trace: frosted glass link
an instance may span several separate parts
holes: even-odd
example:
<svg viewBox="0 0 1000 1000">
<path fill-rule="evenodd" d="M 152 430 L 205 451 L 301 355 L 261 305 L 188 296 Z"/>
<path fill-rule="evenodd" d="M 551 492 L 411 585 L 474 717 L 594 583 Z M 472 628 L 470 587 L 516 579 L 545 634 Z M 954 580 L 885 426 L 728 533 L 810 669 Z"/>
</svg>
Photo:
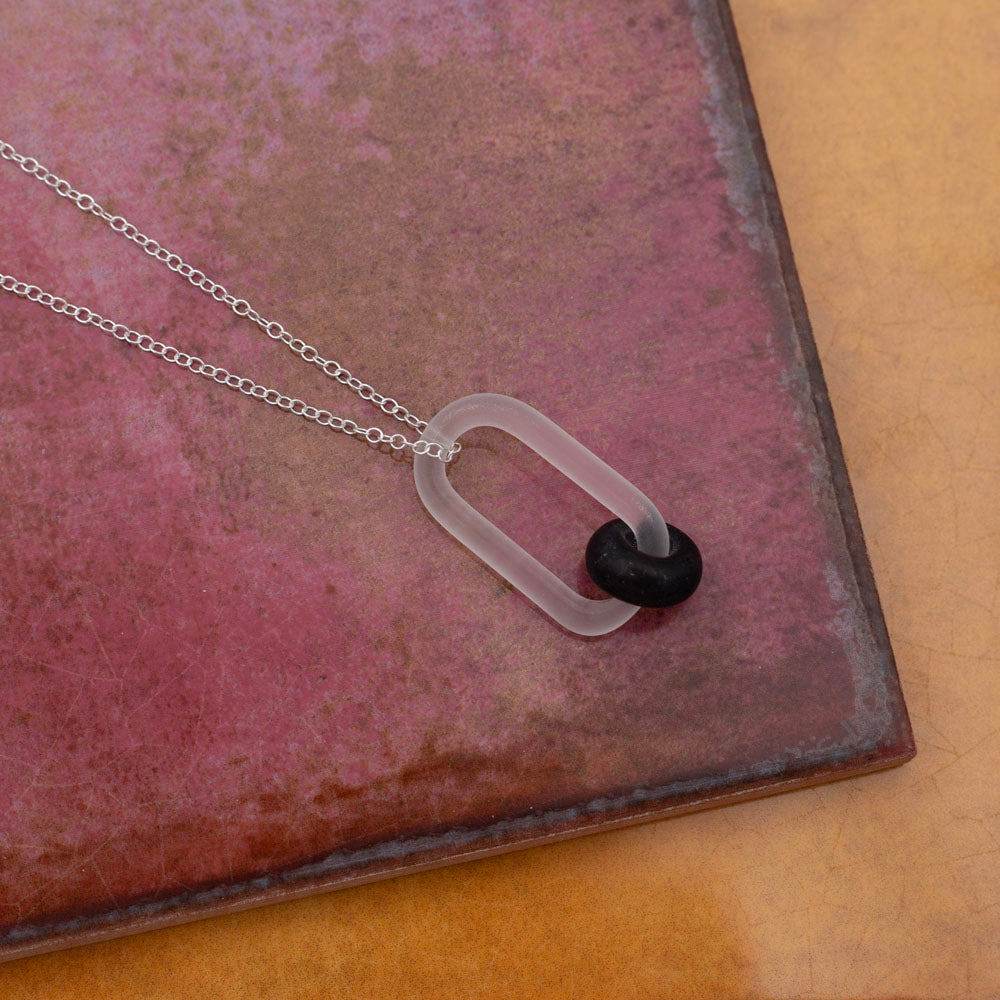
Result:
<svg viewBox="0 0 1000 1000">
<path fill-rule="evenodd" d="M 449 447 L 465 432 L 479 426 L 497 427 L 516 437 L 631 527 L 640 551 L 657 556 L 668 555 L 670 542 L 664 519 L 649 499 L 618 473 L 545 416 L 522 401 L 504 395 L 485 393 L 464 397 L 446 405 L 430 422 L 422 438 Z M 464 500 L 449 483 L 446 464 L 423 454 L 414 456 L 414 474 L 417 491 L 427 510 L 445 529 L 565 628 L 582 635 L 600 635 L 614 630 L 633 617 L 638 608 L 613 598 L 594 600 L 577 593 Z"/>
</svg>

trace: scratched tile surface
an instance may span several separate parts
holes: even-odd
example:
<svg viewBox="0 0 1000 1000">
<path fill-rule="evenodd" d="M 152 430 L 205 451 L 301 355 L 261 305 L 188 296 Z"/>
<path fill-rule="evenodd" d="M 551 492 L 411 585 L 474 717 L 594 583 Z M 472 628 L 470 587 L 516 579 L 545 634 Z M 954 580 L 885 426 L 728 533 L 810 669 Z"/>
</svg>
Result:
<svg viewBox="0 0 1000 1000">
<path fill-rule="evenodd" d="M 219 5 L 213 12 L 153 3 L 54 6 L 31 0 L 8 12 L 1 73 L 3 136 L 421 416 L 476 390 L 510 393 L 537 406 L 632 480 L 701 545 L 707 567 L 701 590 L 682 608 L 642 613 L 616 634 L 588 641 L 560 630 L 444 533 L 419 506 L 409 463 L 223 389 L 22 300 L 0 299 L 0 665 L 0 941 L 7 955 L 415 865 L 899 762 L 913 751 L 908 724 L 839 471 L 800 335 L 790 261 L 774 228 L 723 25 L 711 4 L 448 4 L 401 2 Z M 365 424 L 392 422 L 6 162 L 0 172 L 0 268 L 207 359 Z M 585 541 L 608 513 L 501 432 L 473 431 L 450 475 L 459 491 L 571 584 L 595 597 L 581 564 Z"/>
</svg>

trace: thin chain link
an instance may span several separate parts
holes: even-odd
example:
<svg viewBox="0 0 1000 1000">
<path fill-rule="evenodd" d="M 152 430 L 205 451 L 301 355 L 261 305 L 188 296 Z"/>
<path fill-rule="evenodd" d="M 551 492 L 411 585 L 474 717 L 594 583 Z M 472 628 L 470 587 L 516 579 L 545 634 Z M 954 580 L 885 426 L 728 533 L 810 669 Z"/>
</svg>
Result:
<svg viewBox="0 0 1000 1000">
<path fill-rule="evenodd" d="M 142 232 L 123 217 L 110 215 L 91 195 L 82 193 L 54 174 L 32 157 L 24 156 L 0 138 L 0 158 L 14 162 L 25 172 L 41 181 L 85 212 L 94 215 L 212 298 L 227 305 L 237 316 L 249 318 L 271 338 L 283 343 L 296 354 L 389 415 L 421 433 L 426 430 L 427 424 L 394 399 L 380 394 L 337 362 L 322 357 L 316 349 L 290 334 L 280 323 L 266 319 L 244 299 L 234 297 L 225 288 Z M 85 307 L 78 306 L 6 274 L 0 273 L 0 289 L 28 299 L 74 319 L 81 324 L 94 326 L 122 341 L 188 370 L 336 431 L 363 438 L 373 444 L 384 443 L 394 450 L 410 449 L 416 454 L 425 454 L 447 463 L 461 450 L 457 441 L 448 450 L 438 443 L 421 440 L 412 441 L 400 433 L 390 435 L 377 427 L 361 427 L 355 421 L 339 417 L 206 362 L 109 319 Z"/>
</svg>

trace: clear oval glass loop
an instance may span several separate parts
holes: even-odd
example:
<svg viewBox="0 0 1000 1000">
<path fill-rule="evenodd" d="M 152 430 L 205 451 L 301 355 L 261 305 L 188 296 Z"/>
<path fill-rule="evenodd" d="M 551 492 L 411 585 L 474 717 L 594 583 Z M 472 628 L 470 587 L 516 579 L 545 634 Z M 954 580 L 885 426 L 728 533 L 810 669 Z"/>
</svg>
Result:
<svg viewBox="0 0 1000 1000">
<path fill-rule="evenodd" d="M 429 423 L 421 439 L 449 449 L 462 434 L 478 426 L 496 427 L 514 436 L 582 488 L 632 529 L 640 552 L 666 557 L 671 543 L 662 515 L 645 495 L 547 417 L 519 399 L 486 392 L 464 397 L 445 406 Z M 446 464 L 418 452 L 413 460 L 416 489 L 426 509 L 445 529 L 566 629 L 584 635 L 602 635 L 622 626 L 639 608 L 613 598 L 594 600 L 577 593 L 464 500 L 448 482 Z"/>
</svg>

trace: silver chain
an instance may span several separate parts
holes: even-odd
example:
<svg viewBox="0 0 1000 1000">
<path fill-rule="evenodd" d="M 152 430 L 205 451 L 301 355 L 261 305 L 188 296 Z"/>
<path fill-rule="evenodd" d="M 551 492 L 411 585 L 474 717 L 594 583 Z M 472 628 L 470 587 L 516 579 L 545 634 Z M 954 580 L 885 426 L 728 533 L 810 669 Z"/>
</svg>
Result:
<svg viewBox="0 0 1000 1000">
<path fill-rule="evenodd" d="M 386 413 L 421 433 L 427 429 L 427 422 L 418 418 L 393 398 L 381 395 L 337 362 L 323 358 L 315 348 L 288 333 L 280 323 L 267 320 L 244 299 L 234 297 L 225 288 L 140 231 L 123 217 L 110 215 L 91 195 L 82 193 L 54 174 L 32 157 L 24 156 L 0 138 L 0 158 L 16 163 L 22 170 L 41 181 L 85 212 L 96 216 L 161 262 L 217 301 L 225 303 L 237 316 L 249 318 L 271 338 L 280 341 L 302 358 Z M 412 441 L 400 433 L 389 435 L 377 427 L 360 427 L 355 421 L 339 417 L 206 362 L 107 318 L 88 308 L 75 305 L 62 298 L 0 272 L 0 289 L 39 303 L 84 325 L 92 325 L 120 340 L 213 381 L 337 431 L 363 438 L 372 444 L 385 443 L 396 452 L 408 448 L 416 454 L 424 454 L 447 463 L 459 452 L 461 445 L 456 442 L 447 450 L 438 442 Z"/>
</svg>

